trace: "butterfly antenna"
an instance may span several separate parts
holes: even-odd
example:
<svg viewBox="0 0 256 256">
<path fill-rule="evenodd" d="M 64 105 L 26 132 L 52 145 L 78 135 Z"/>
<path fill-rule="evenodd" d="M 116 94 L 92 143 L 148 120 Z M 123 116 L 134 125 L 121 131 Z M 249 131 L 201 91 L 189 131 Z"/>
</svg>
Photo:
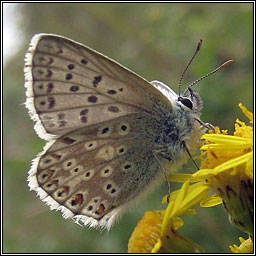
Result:
<svg viewBox="0 0 256 256">
<path fill-rule="evenodd" d="M 196 50 L 193 55 L 189 62 L 188 63 L 181 76 L 179 81 L 178 88 L 178 96 L 180 96 L 180 92 L 181 82 L 188 68 L 192 62 L 194 58 L 199 51 L 201 47 L 202 43 L 202 42 L 201 38 L 197 46 Z"/>
<path fill-rule="evenodd" d="M 215 73 L 221 69 L 230 65 L 233 61 L 234 60 L 229 60 L 227 61 L 214 70 L 203 76 L 196 80 L 188 86 L 184 93 L 185 94 L 186 92 L 191 90 L 191 87 L 200 81 L 209 76 Z"/>
</svg>

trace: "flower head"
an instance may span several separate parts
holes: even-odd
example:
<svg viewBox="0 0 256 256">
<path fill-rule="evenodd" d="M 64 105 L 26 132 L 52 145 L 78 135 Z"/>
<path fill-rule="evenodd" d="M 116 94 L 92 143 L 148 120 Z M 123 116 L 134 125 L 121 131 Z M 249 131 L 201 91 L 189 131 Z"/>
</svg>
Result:
<svg viewBox="0 0 256 256">
<path fill-rule="evenodd" d="M 229 214 L 231 223 L 245 232 L 252 234 L 253 230 L 253 159 L 253 127 L 247 125 L 239 120 L 236 121 L 234 136 L 221 134 L 207 134 L 201 137 L 205 139 L 205 145 L 201 148 L 202 156 L 202 168 L 211 168 L 210 172 L 203 169 L 193 175 L 201 178 L 206 174 L 208 174 L 206 178 L 210 185 L 223 200 L 224 205 Z M 253 122 L 252 117 L 252 113 L 247 110 L 242 104 L 239 104 L 240 107 L 250 120 L 251 124 Z"/>
<path fill-rule="evenodd" d="M 158 210 L 146 212 L 144 216 L 135 229 L 129 241 L 128 248 L 128 253 L 150 253 L 148 252 L 157 253 L 190 253 L 203 252 L 203 249 L 192 241 L 187 238 L 183 236 L 177 231 L 183 224 L 182 219 L 178 216 L 186 214 L 194 214 L 195 211 L 188 208 L 193 204 L 194 198 L 188 193 L 189 189 L 189 183 L 185 182 L 182 187 L 178 194 L 176 194 L 175 199 L 170 201 L 166 209 L 167 210 Z"/>
</svg>

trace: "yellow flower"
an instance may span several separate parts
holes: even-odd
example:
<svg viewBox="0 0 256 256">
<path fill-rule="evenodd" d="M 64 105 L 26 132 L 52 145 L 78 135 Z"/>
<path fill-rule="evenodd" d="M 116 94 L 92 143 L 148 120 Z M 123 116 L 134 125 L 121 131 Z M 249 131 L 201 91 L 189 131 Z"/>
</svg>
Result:
<svg viewBox="0 0 256 256">
<path fill-rule="evenodd" d="M 229 246 L 232 252 L 235 253 L 253 253 L 253 243 L 251 238 L 250 237 L 246 240 L 241 237 L 239 239 L 241 243 L 241 245 L 239 246 L 235 245 L 231 246 Z"/>
<path fill-rule="evenodd" d="M 238 120 L 236 120 L 234 136 L 228 135 L 226 131 L 221 131 L 217 127 L 214 134 L 211 132 L 202 136 L 204 144 L 201 148 L 201 169 L 193 174 L 182 175 L 174 174 L 169 175 L 170 180 L 175 181 L 184 181 L 188 179 L 192 182 L 198 182 L 193 185 L 203 185 L 213 189 L 217 194 L 206 197 L 201 201 L 200 205 L 206 207 L 213 206 L 222 202 L 229 214 L 231 223 L 245 232 L 251 234 L 253 233 L 253 203 L 254 199 L 253 188 L 253 128 Z M 253 124 L 252 114 L 241 103 L 239 106 Z"/>
<path fill-rule="evenodd" d="M 128 248 L 129 253 L 197 253 L 205 251 L 201 247 L 182 235 L 177 231 L 183 224 L 182 219 L 177 216 L 188 214 L 194 214 L 195 210 L 188 208 L 193 205 L 195 200 L 194 196 L 199 196 L 203 193 L 201 188 L 197 189 L 193 196 L 188 193 L 189 189 L 189 182 L 185 182 L 180 190 L 178 194 L 176 194 L 175 200 L 170 200 L 166 210 L 158 210 L 146 212 L 144 216 L 135 229 L 129 241 Z"/>
<path fill-rule="evenodd" d="M 128 253 L 148 253 L 152 250 L 156 243 L 158 238 L 160 237 L 161 227 L 162 219 L 163 221 L 164 210 L 160 211 L 156 210 L 157 211 L 147 211 L 144 216 L 138 224 L 133 233 L 129 241 L 128 248 Z"/>
</svg>

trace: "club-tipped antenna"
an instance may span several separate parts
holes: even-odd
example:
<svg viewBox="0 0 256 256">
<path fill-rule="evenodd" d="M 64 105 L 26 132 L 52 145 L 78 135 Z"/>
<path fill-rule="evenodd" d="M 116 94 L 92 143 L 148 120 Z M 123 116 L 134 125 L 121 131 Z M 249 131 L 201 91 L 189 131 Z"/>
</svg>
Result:
<svg viewBox="0 0 256 256">
<path fill-rule="evenodd" d="M 201 38 L 194 53 L 192 57 L 188 63 L 181 76 L 179 81 L 178 88 L 178 96 L 180 96 L 180 92 L 181 84 L 183 78 L 188 68 L 192 62 L 194 58 L 199 51 L 201 47 L 202 43 L 202 42 Z"/>
<path fill-rule="evenodd" d="M 201 77 L 190 84 L 185 91 L 184 94 L 189 90 L 191 89 L 191 87 L 203 79 L 215 73 L 221 69 L 230 65 L 233 61 L 234 60 L 229 60 L 225 62 L 224 63 L 214 70 Z"/>
</svg>

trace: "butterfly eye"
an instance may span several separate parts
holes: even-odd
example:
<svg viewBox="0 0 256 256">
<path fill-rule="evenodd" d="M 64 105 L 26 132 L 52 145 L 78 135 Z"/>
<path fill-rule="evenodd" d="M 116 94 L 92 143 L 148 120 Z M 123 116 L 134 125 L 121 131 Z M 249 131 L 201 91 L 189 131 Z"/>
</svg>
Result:
<svg viewBox="0 0 256 256">
<path fill-rule="evenodd" d="M 190 109 L 191 109 L 192 111 L 193 105 L 190 99 L 186 98 L 179 97 L 179 101 L 184 105 Z"/>
</svg>

